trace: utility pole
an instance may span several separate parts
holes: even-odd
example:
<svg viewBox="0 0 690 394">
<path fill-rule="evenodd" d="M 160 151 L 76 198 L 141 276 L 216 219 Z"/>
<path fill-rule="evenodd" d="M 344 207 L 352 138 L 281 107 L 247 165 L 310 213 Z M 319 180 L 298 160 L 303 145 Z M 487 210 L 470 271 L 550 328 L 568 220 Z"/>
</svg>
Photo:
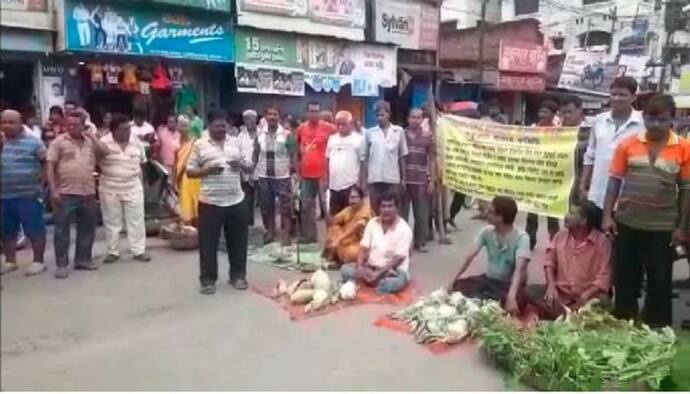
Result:
<svg viewBox="0 0 690 394">
<path fill-rule="evenodd" d="M 478 62 L 477 66 L 479 77 L 479 82 L 478 97 L 481 102 L 481 92 L 483 80 L 483 74 L 484 66 L 483 68 L 484 56 L 484 41 L 486 32 L 485 29 L 486 20 L 487 4 L 489 0 L 482 0 L 481 7 L 481 12 L 479 24 L 479 33 Z"/>
<path fill-rule="evenodd" d="M 614 36 L 616 29 L 616 23 L 618 19 L 617 14 L 617 6 L 614 6 L 611 10 L 610 14 L 611 22 L 610 37 L 611 41 L 608 47 L 607 52 L 607 53 L 611 53 L 614 42 Z"/>
</svg>

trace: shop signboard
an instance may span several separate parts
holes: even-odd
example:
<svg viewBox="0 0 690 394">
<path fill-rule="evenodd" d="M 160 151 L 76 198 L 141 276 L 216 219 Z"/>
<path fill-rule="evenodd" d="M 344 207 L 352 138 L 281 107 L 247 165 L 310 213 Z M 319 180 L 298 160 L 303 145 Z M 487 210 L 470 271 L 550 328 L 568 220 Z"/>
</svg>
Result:
<svg viewBox="0 0 690 394">
<path fill-rule="evenodd" d="M 36 12 L 47 12 L 48 0 L 0 0 L 0 9 L 5 10 L 25 11 Z"/>
<path fill-rule="evenodd" d="M 376 41 L 383 43 L 392 43 L 406 49 L 421 50 L 436 50 L 438 40 L 439 14 L 438 8 L 430 4 L 418 2 L 408 2 L 400 0 L 377 0 L 375 4 L 375 24 L 374 29 Z"/>
<path fill-rule="evenodd" d="M 532 74 L 511 74 L 499 73 L 498 80 L 498 89 L 506 91 L 532 91 L 530 92 L 544 91 L 546 87 L 546 83 L 545 76 Z"/>
<path fill-rule="evenodd" d="M 406 2 L 393 0 L 377 0 L 375 3 L 375 33 L 376 41 L 384 43 L 392 43 L 408 49 L 419 49 L 419 45 L 421 25 L 421 8 L 420 4 Z"/>
<path fill-rule="evenodd" d="M 162 3 L 176 5 L 185 7 L 205 9 L 207 10 L 214 11 L 231 12 L 231 7 L 230 0 L 152 0 L 157 3 Z"/>
<path fill-rule="evenodd" d="M 608 95 L 611 84 L 616 76 L 618 69 L 614 56 L 608 54 L 604 52 L 572 51 L 567 54 L 559 80 L 558 87 L 570 90 L 598 94 Z"/>
<path fill-rule="evenodd" d="M 499 51 L 499 71 L 538 74 L 543 74 L 546 72 L 547 60 L 547 52 L 545 47 L 533 43 L 516 41 L 501 40 Z"/>
<path fill-rule="evenodd" d="M 75 51 L 128 54 L 133 55 L 150 55 L 164 57 L 226 62 L 233 61 L 233 31 L 231 21 L 226 15 L 198 14 L 176 10 L 165 11 L 111 4 L 106 7 L 102 3 L 66 0 L 64 4 L 65 49 Z"/>
<path fill-rule="evenodd" d="M 271 29 L 315 35 L 323 35 L 325 31 L 330 36 L 359 41 L 364 40 L 364 29 L 366 25 L 366 5 L 365 0 L 336 1 L 330 0 L 236 0 L 238 16 L 238 24 L 263 29 L 271 25 Z"/>
<path fill-rule="evenodd" d="M 304 83 L 309 84 L 315 91 L 338 92 L 344 84 L 353 83 L 353 92 L 357 86 L 361 95 L 372 95 L 375 87 L 377 96 L 379 86 L 390 87 L 396 85 L 396 51 L 393 47 L 362 44 L 253 29 L 237 29 L 235 39 L 235 45 L 238 86 L 238 91 L 243 92 L 295 95 L 304 95 Z M 269 81 L 269 73 L 273 77 Z"/>
</svg>

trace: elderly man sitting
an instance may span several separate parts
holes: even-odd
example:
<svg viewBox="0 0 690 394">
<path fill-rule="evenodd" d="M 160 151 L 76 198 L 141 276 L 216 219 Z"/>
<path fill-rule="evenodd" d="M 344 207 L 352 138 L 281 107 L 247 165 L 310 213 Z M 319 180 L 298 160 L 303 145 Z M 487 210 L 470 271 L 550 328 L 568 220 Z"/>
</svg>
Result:
<svg viewBox="0 0 690 394">
<path fill-rule="evenodd" d="M 375 287 L 379 293 L 397 293 L 405 289 L 410 280 L 410 250 L 413 238 L 412 231 L 409 226 L 398 214 L 399 199 L 397 194 L 385 194 L 379 201 L 379 215 L 368 222 L 361 242 L 357 263 L 344 265 L 341 269 L 342 281 L 356 280 L 368 286 Z"/>
</svg>

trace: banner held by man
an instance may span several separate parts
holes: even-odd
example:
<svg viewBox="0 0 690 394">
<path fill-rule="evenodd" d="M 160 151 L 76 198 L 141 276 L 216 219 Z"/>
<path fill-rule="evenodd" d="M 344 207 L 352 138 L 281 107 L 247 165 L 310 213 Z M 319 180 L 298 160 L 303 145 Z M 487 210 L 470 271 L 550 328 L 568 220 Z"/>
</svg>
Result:
<svg viewBox="0 0 690 394">
<path fill-rule="evenodd" d="M 569 198 L 574 179 L 574 151 L 577 140 L 577 128 L 546 128 L 497 125 L 451 115 L 444 115 L 439 118 L 439 125 L 444 184 L 453 190 L 490 201 L 495 195 L 504 195 L 514 198 L 522 211 L 553 217 L 563 217 L 567 211 Z"/>
</svg>

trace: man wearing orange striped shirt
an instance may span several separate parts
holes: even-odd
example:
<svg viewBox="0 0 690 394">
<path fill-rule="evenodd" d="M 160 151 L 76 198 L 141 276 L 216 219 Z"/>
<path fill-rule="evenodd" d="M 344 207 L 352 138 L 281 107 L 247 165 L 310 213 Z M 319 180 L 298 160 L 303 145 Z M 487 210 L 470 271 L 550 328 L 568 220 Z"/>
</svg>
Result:
<svg viewBox="0 0 690 394">
<path fill-rule="evenodd" d="M 604 207 L 604 216 L 602 228 L 607 234 L 615 236 L 614 255 L 615 315 L 623 319 L 635 319 L 638 313 L 638 301 L 643 275 L 647 278 L 645 303 L 642 315 L 644 322 L 655 327 L 670 325 L 672 321 L 671 285 L 672 281 L 672 245 L 679 245 L 687 233 L 690 213 L 690 143 L 673 132 L 672 123 L 675 112 L 675 104 L 670 96 L 656 95 L 648 101 L 643 114 L 646 131 L 622 141 L 616 150 L 612 163 Z"/>
</svg>

